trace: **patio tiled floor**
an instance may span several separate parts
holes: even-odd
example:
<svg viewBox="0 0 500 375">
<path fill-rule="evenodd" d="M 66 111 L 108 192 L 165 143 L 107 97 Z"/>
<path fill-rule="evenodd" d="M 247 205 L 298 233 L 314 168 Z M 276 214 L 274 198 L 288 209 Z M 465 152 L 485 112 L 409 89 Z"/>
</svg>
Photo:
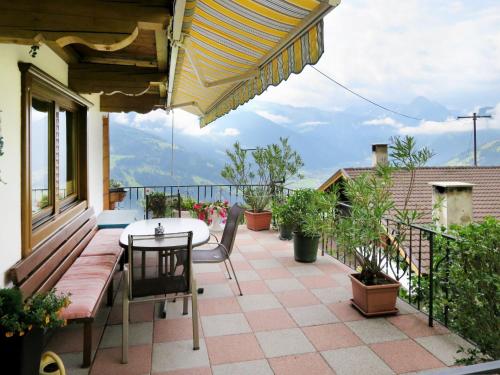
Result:
<svg viewBox="0 0 500 375">
<path fill-rule="evenodd" d="M 400 315 L 386 318 L 366 319 L 350 306 L 351 289 L 347 274 L 352 271 L 329 256 L 319 257 L 315 264 L 302 264 L 294 261 L 292 243 L 280 241 L 275 232 L 252 232 L 240 226 L 232 258 L 240 279 L 244 296 L 239 296 L 235 281 L 224 277 L 224 265 L 196 265 L 195 269 L 198 285 L 204 287 L 204 294 L 199 297 L 200 329 L 200 351 L 192 351 L 191 315 L 182 316 L 182 300 L 168 304 L 167 319 L 159 319 L 159 309 L 150 303 L 132 305 L 131 312 L 129 365 L 121 365 L 121 293 L 118 289 L 114 308 L 102 307 L 94 329 L 96 354 L 90 371 L 79 368 L 81 361 L 82 326 L 68 326 L 57 332 L 48 344 L 48 348 L 60 354 L 67 367 L 67 374 L 118 375 L 175 374 L 213 375 L 322 374 L 381 374 L 410 373 L 453 365 L 453 358 L 459 345 L 465 345 L 462 340 L 442 327 L 429 328 L 420 313 L 399 300 Z"/>
</svg>

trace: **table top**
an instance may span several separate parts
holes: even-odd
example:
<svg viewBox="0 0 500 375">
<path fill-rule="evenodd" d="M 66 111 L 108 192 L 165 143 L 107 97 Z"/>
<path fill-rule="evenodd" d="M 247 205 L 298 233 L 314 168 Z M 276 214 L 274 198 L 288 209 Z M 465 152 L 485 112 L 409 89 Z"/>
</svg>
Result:
<svg viewBox="0 0 500 375">
<path fill-rule="evenodd" d="M 166 234 L 193 231 L 192 247 L 199 246 L 208 242 L 210 237 L 209 229 L 205 222 L 201 220 L 190 218 L 161 218 L 157 219 L 142 220 L 130 224 L 124 229 L 120 237 L 120 245 L 125 248 L 128 247 L 128 235 L 154 235 L 154 230 L 158 225 L 159 222 L 164 228 Z M 165 247 L 164 241 L 151 241 L 152 247 Z"/>
<path fill-rule="evenodd" d="M 128 225 L 142 218 L 142 216 L 140 212 L 136 210 L 104 210 L 98 215 L 97 220 L 97 225 L 99 229 L 110 228 L 124 228 Z"/>
</svg>

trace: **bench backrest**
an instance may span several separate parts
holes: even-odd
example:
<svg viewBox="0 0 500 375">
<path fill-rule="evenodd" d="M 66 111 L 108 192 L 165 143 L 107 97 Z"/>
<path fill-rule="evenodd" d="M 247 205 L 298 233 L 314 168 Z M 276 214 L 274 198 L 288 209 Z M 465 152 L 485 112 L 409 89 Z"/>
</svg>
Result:
<svg viewBox="0 0 500 375">
<path fill-rule="evenodd" d="M 87 245 L 97 231 L 97 221 L 92 208 L 89 208 L 61 228 L 40 245 L 35 251 L 26 258 L 15 264 L 11 269 L 11 275 L 14 285 L 18 286 L 26 298 L 37 292 L 44 292 L 50 290 L 57 282 L 77 258 Z"/>
</svg>

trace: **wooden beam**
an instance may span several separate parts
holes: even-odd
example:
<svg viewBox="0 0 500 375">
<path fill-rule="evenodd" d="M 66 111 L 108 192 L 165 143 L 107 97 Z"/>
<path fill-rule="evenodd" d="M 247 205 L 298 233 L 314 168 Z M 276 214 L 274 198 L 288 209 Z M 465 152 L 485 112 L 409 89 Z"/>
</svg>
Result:
<svg viewBox="0 0 500 375">
<path fill-rule="evenodd" d="M 141 95 L 143 96 L 132 97 L 119 94 L 108 96 L 103 94 L 100 99 L 101 111 L 104 112 L 130 112 L 132 111 L 140 113 L 146 113 L 157 108 L 157 106 L 164 104 L 165 99 L 160 99 L 158 95 L 147 94 Z"/>
<path fill-rule="evenodd" d="M 88 56 L 90 57 L 83 57 L 81 60 L 82 63 L 108 64 L 111 65 L 120 65 L 141 67 L 148 68 L 158 68 L 157 62 L 153 60 L 139 59 L 113 58 L 115 57 L 101 57 L 93 56 L 95 57 Z"/>
<path fill-rule="evenodd" d="M 110 171 L 110 158 L 109 135 L 109 114 L 102 117 L 102 121 L 103 127 L 102 126 L 103 136 L 103 145 L 102 143 L 103 151 L 103 210 L 109 210 L 109 193 Z"/>
<path fill-rule="evenodd" d="M 168 40 L 166 30 L 159 30 L 155 32 L 155 38 L 156 50 L 158 70 L 162 72 L 166 72 L 168 64 Z"/>
<path fill-rule="evenodd" d="M 136 95 L 149 88 L 152 82 L 160 82 L 166 80 L 166 75 L 157 71 L 157 69 L 131 66 L 82 63 L 83 64 L 70 64 L 68 78 L 70 87 L 74 90 L 81 93 L 98 93 L 102 92 L 108 94 L 118 91 L 123 93 Z"/>
<path fill-rule="evenodd" d="M 35 0 L 0 1 L 0 42 L 5 42 L 30 44 L 41 40 L 55 42 L 61 47 L 74 43 L 84 44 L 94 49 L 105 51 L 112 51 L 120 49 L 132 43 L 137 36 L 139 29 L 156 30 L 165 30 L 169 22 L 172 0 L 157 0 L 146 2 L 140 0 L 124 1 L 90 0 L 75 1 L 68 4 L 66 0 L 39 1 Z"/>
</svg>

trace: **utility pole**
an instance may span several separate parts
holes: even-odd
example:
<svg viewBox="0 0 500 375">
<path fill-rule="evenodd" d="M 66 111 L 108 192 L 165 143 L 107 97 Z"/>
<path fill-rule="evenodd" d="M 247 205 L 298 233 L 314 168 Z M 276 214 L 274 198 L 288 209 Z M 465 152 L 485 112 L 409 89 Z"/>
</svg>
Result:
<svg viewBox="0 0 500 375">
<path fill-rule="evenodd" d="M 472 116 L 458 116 L 457 119 L 473 119 L 473 123 L 474 141 L 474 166 L 477 167 L 477 144 L 476 127 L 476 123 L 477 119 L 482 118 L 492 118 L 492 116 L 490 115 L 478 115 L 474 112 Z"/>
</svg>

